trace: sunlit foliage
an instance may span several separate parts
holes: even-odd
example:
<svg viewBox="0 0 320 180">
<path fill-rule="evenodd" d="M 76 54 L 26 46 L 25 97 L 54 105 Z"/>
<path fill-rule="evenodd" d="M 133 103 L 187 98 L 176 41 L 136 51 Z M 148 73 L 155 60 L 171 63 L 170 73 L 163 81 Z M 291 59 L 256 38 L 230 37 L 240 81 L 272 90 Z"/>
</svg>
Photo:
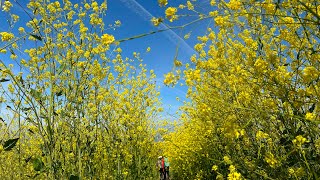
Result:
<svg viewBox="0 0 320 180">
<path fill-rule="evenodd" d="M 320 155 L 319 122 L 319 53 L 320 5 L 318 1 L 306 0 L 256 1 L 246 0 L 238 1 L 234 0 L 222 1 L 210 1 L 212 11 L 202 12 L 203 8 L 198 6 L 202 1 L 187 1 L 179 6 L 180 10 L 176 11 L 171 6 L 165 11 L 168 21 L 180 20 L 192 16 L 199 16 L 198 20 L 213 19 L 213 25 L 209 27 L 206 33 L 198 37 L 198 43 L 193 47 L 197 53 L 191 57 L 191 64 L 185 64 L 183 71 L 183 79 L 189 88 L 187 96 L 192 100 L 185 104 L 181 118 L 183 125 L 176 128 L 176 130 L 164 137 L 163 147 L 172 161 L 172 170 L 176 179 L 319 179 L 320 170 L 319 161 Z M 177 82 L 176 76 L 180 75 L 171 71 L 166 77 L 165 83 L 169 85 Z"/>
<path fill-rule="evenodd" d="M 147 70 L 140 57 L 139 53 L 135 53 L 133 59 L 122 57 L 118 42 L 111 32 L 122 24 L 117 20 L 114 25 L 106 26 L 103 19 L 108 7 L 106 1 L 100 4 L 94 1 L 84 1 L 74 5 L 69 1 L 54 1 L 33 0 L 28 3 L 25 15 L 30 17 L 30 21 L 24 26 L 18 27 L 21 23 L 16 23 L 19 18 L 13 14 L 12 6 L 22 6 L 16 2 L 5 1 L 3 7 L 3 13 L 7 13 L 11 32 L 1 32 L 0 51 L 4 53 L 3 57 L 10 57 L 10 60 L 1 59 L 1 102 L 7 106 L 7 116 L 1 118 L 0 173 L 0 179 L 26 179 L 30 178 L 51 179 L 141 179 L 154 177 L 156 150 L 154 146 L 155 129 L 152 121 L 159 110 L 158 93 L 156 88 L 154 72 Z"/>
</svg>

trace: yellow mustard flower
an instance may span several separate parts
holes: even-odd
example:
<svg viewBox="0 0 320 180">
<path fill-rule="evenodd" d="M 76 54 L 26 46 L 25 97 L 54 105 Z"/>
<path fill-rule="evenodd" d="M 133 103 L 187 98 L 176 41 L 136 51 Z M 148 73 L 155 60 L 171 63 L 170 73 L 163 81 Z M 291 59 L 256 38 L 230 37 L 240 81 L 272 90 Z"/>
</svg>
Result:
<svg viewBox="0 0 320 180">
<path fill-rule="evenodd" d="M 3 41 L 9 41 L 14 38 L 14 34 L 6 32 L 0 32 L 2 42 Z"/>
<path fill-rule="evenodd" d="M 151 22 L 152 22 L 154 26 L 159 26 L 163 21 L 163 19 L 161 18 L 157 18 L 153 17 L 151 20 Z"/>
<path fill-rule="evenodd" d="M 165 11 L 166 18 L 169 19 L 170 23 L 171 22 L 176 19 L 177 19 L 177 14 L 176 16 L 177 10 L 175 7 L 168 7 Z"/>
<path fill-rule="evenodd" d="M 313 120 L 316 118 L 316 114 L 308 112 L 307 112 L 305 116 L 305 119 L 308 120 L 312 121 Z"/>
<path fill-rule="evenodd" d="M 241 180 L 241 174 L 237 172 L 231 172 L 230 174 L 229 172 L 227 179 L 230 180 Z"/>
<path fill-rule="evenodd" d="M 105 34 L 103 35 L 102 35 L 101 39 L 103 44 L 105 45 L 109 45 L 113 43 L 115 40 L 114 36 L 113 35 Z"/>
<path fill-rule="evenodd" d="M 4 2 L 2 7 L 4 12 L 5 10 L 6 12 L 10 11 L 11 7 L 13 6 L 11 2 L 8 0 L 4 1 Z"/>
<path fill-rule="evenodd" d="M 189 1 L 187 1 L 187 6 L 188 10 L 194 10 L 194 8 L 193 4 Z"/>
<path fill-rule="evenodd" d="M 295 136 L 297 137 L 292 141 L 294 145 L 298 146 L 296 147 L 301 147 L 304 143 L 308 142 L 306 138 L 305 138 L 301 135 L 297 135 L 299 136 Z"/>
<path fill-rule="evenodd" d="M 158 0 L 158 3 L 160 7 L 165 6 L 168 4 L 168 0 Z"/>
<path fill-rule="evenodd" d="M 213 6 L 217 3 L 216 2 L 215 0 L 211 0 L 210 3 L 211 6 Z"/>
</svg>

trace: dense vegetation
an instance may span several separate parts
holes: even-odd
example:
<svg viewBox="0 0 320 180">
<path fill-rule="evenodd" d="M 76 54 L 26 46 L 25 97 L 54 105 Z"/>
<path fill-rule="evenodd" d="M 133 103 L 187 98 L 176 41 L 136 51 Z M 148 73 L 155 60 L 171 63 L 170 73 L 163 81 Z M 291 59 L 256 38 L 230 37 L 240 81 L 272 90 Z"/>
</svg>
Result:
<svg viewBox="0 0 320 180">
<path fill-rule="evenodd" d="M 105 179 L 117 179 L 153 177 L 156 157 L 154 146 L 155 129 L 152 120 L 159 109 L 158 94 L 154 80 L 155 75 L 152 71 L 148 72 L 138 54 L 132 59 L 122 57 L 120 48 L 114 49 L 116 41 L 112 35 L 107 33 L 109 27 L 105 27 L 103 20 L 107 5 L 105 1 L 100 5 L 96 2 L 73 4 L 69 1 L 62 3 L 37 0 L 29 2 L 27 14 L 32 17 L 25 27 L 15 27 L 17 15 L 12 14 L 9 10 L 11 5 L 9 1 L 4 2 L 4 9 L 8 13 L 10 24 L 14 27 L 12 32 L 1 32 L 1 53 L 11 53 L 11 60 L 21 69 L 17 73 L 13 65 L 7 65 L 9 61 L 1 60 L 2 96 L 2 103 L 6 104 L 9 116 L 1 124 L 1 150 L 0 175 L 1 179 L 22 179 L 26 178 L 55 179 L 77 178 L 86 179 L 94 178 Z M 23 59 L 17 55 L 19 51 L 27 53 L 28 57 Z M 111 28 L 117 28 L 121 22 L 116 22 Z M 109 52 L 114 52 L 113 58 L 108 56 Z M 17 28 L 20 33 L 14 34 Z M 26 49 L 26 44 L 31 46 Z"/>
<path fill-rule="evenodd" d="M 6 106 L 7 116 L 1 115 L 0 129 L 0 179 L 158 179 L 155 163 L 160 152 L 170 158 L 171 179 L 320 179 L 320 123 L 319 119 L 320 37 L 320 3 L 315 0 L 267 0 L 263 1 L 237 0 L 184 1 L 179 5 L 166 0 L 158 0 L 160 7 L 164 8 L 165 17 L 155 17 L 150 20 L 156 26 L 166 22 L 168 29 L 184 29 L 198 22 L 208 22 L 206 33 L 198 36 L 198 43 L 193 46 L 196 52 L 190 59 L 190 63 L 184 64 L 177 59 L 173 59 L 174 71 L 165 75 L 164 83 L 170 87 L 182 82 L 188 87 L 187 97 L 190 101 L 185 103 L 174 131 L 163 131 L 155 126 L 154 119 L 162 109 L 153 71 L 147 70 L 138 53 L 132 58 L 122 57 L 119 45 L 123 40 L 116 40 L 108 28 L 116 29 L 122 24 L 118 21 L 109 27 L 104 24 L 107 2 L 85 1 L 74 5 L 69 1 L 30 0 L 24 12 L 31 20 L 21 27 L 18 16 L 11 10 L 13 5 L 21 6 L 18 1 L 3 1 L 2 10 L 10 27 L 8 32 L 0 32 L 0 75 L 1 103 Z M 134 37 L 138 38 L 166 30 L 161 30 Z M 18 52 L 25 52 L 28 57 L 20 57 Z M 163 141 L 156 141 L 161 134 Z M 176 22 L 179 26 L 168 26 Z M 193 35 L 187 33 L 185 39 Z"/>
<path fill-rule="evenodd" d="M 195 3 L 188 1 L 185 6 L 181 5 L 177 8 L 171 7 L 166 10 L 167 15 L 178 21 L 179 13 L 187 12 L 200 15 L 200 19 L 214 18 L 214 26 L 208 28 L 207 33 L 198 37 L 199 43 L 194 46 L 197 53 L 191 59 L 191 64 L 186 65 L 182 75 L 189 88 L 188 93 L 191 102 L 185 104 L 181 118 L 184 124 L 165 137 L 165 150 L 172 159 L 172 168 L 177 179 L 285 179 L 318 179 L 320 174 L 319 103 L 319 71 L 320 5 L 318 1 L 299 0 L 263 1 L 238 1 L 234 0 L 226 1 L 217 1 L 211 0 L 212 11 L 205 13 L 199 12 Z M 177 83 L 173 77 L 180 75 L 171 73 L 167 78 L 167 83 Z"/>
</svg>

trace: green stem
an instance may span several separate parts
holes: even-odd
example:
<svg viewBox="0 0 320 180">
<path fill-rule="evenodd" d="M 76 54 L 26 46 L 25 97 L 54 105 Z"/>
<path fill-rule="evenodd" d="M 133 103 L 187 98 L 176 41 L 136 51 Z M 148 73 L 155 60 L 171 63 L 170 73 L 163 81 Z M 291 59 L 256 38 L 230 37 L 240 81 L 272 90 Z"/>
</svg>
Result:
<svg viewBox="0 0 320 180">
<path fill-rule="evenodd" d="M 122 42 L 135 39 L 147 36 L 158 33 L 167 31 L 175 29 L 181 29 L 185 27 L 195 23 L 201 21 L 205 19 L 212 18 L 211 16 L 205 16 L 207 17 L 200 18 L 196 20 L 190 22 L 184 25 L 180 26 L 169 27 L 166 29 L 162 29 L 154 31 L 150 31 L 152 32 L 142 34 L 127 38 L 116 41 L 118 42 Z"/>
</svg>

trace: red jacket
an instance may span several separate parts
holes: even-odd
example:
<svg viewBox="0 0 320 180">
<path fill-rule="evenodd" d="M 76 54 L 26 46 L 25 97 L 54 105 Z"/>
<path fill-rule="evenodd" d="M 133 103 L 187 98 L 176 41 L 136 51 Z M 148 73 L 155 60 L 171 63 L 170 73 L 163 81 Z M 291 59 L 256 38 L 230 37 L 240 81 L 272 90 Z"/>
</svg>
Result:
<svg viewBox="0 0 320 180">
<path fill-rule="evenodd" d="M 161 168 L 163 168 L 164 170 L 165 166 L 164 159 L 162 159 L 161 162 Z"/>
</svg>

